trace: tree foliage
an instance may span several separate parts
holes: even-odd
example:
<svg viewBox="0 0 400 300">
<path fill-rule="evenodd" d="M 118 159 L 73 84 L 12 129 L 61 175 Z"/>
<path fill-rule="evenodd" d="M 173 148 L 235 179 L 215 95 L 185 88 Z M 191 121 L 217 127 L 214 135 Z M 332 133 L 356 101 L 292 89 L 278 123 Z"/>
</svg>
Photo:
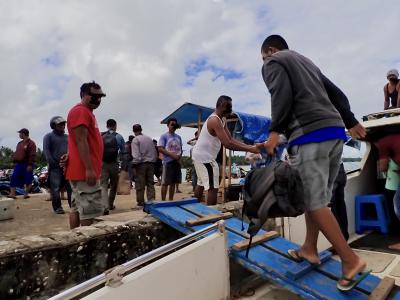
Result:
<svg viewBox="0 0 400 300">
<path fill-rule="evenodd" d="M 2 146 L 0 148 L 0 169 L 9 169 L 13 168 L 13 164 L 14 150 L 8 147 Z M 37 151 L 35 163 L 36 167 L 42 167 L 46 165 L 47 163 L 42 150 L 39 148 L 37 148 Z"/>
</svg>

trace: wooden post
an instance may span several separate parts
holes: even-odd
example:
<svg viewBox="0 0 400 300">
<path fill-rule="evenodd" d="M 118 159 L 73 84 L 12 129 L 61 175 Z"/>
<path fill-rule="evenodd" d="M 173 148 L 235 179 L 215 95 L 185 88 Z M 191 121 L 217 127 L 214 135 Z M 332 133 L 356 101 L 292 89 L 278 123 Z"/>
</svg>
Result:
<svg viewBox="0 0 400 300">
<path fill-rule="evenodd" d="M 225 189 L 226 183 L 225 185 L 226 169 L 226 149 L 224 145 L 222 148 L 223 161 L 222 166 L 222 203 L 225 203 Z"/>
<path fill-rule="evenodd" d="M 199 107 L 198 112 L 198 134 L 200 134 L 201 128 L 201 114 L 202 116 L 201 111 L 201 110 Z"/>
<path fill-rule="evenodd" d="M 231 184 L 232 168 L 232 163 L 231 158 L 232 152 L 233 151 L 229 150 L 228 163 L 228 188 Z"/>
</svg>

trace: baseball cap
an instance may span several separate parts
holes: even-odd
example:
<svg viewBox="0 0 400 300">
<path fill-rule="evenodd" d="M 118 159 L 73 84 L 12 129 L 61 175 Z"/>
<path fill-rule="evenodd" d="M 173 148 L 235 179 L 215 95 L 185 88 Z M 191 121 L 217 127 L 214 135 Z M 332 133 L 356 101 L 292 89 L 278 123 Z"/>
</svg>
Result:
<svg viewBox="0 0 400 300">
<path fill-rule="evenodd" d="M 19 131 L 16 132 L 21 133 L 22 133 L 26 135 L 29 135 L 29 130 L 25 128 L 20 129 Z"/>
<path fill-rule="evenodd" d="M 63 117 L 59 116 L 55 118 L 54 117 L 53 123 L 57 125 L 61 123 L 66 123 L 66 121 Z"/>
<path fill-rule="evenodd" d="M 399 77 L 399 73 L 397 69 L 392 69 L 387 72 L 387 77 L 391 76 L 392 75 L 396 76 L 397 78 Z"/>
</svg>

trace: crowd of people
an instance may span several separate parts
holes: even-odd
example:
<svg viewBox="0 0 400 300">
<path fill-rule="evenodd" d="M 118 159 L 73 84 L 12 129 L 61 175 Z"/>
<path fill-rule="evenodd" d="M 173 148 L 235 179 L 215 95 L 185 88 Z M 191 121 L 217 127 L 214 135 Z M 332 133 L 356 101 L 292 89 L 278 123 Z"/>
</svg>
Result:
<svg viewBox="0 0 400 300">
<path fill-rule="evenodd" d="M 344 143 L 347 139 L 345 128 L 354 139 L 364 139 L 367 131 L 356 119 L 350 109 L 349 101 L 342 91 L 320 71 L 311 60 L 289 48 L 285 40 L 280 35 L 271 35 L 265 39 L 260 50 L 263 62 L 262 76 L 271 96 L 271 121 L 268 140 L 263 143 L 248 145 L 234 139 L 227 128 L 225 118 L 232 114 L 232 98 L 223 94 L 217 99 L 215 110 L 204 123 L 201 131 L 188 143 L 193 146 L 191 154 L 194 163 L 193 176 L 195 198 L 202 199 L 203 191 L 207 191 L 207 205 L 216 205 L 219 182 L 219 167 L 216 160 L 222 145 L 229 149 L 259 154 L 261 150 L 273 156 L 279 144 L 280 136 L 285 135 L 287 139 L 287 152 L 290 165 L 301 174 L 305 198 L 306 239 L 300 249 L 287 251 L 294 260 L 306 260 L 315 265 L 321 264 L 316 245 L 319 233 L 323 233 L 341 258 L 343 276 L 338 282 L 338 289 L 349 290 L 359 282 L 354 277 L 365 269 L 366 263 L 348 246 L 347 219 L 343 193 L 345 182 L 345 175 L 341 159 Z M 182 156 L 182 139 L 176 132 L 180 125 L 176 119 L 169 119 L 167 123 L 168 131 L 160 136 L 158 143 L 143 133 L 142 124 L 134 124 L 132 128 L 133 134 L 126 143 L 117 130 L 117 122 L 111 119 L 107 121 L 107 131 L 100 133 L 93 111 L 98 108 L 106 95 L 98 83 L 90 82 L 82 85 L 80 89 L 81 102 L 71 109 L 66 120 L 59 116 L 52 118 L 49 125 L 53 130 L 44 137 L 43 146 L 49 168 L 52 202 L 55 213 L 64 213 L 60 199 L 60 189 L 65 187 L 71 208 L 70 228 L 92 224 L 94 218 L 113 210 L 118 181 L 119 160 L 122 160 L 122 169 L 126 170 L 134 180 L 138 207 L 142 207 L 146 200 L 155 200 L 154 175 L 161 183 L 161 200 L 172 200 L 182 177 L 180 160 Z M 11 185 L 25 184 L 28 192 L 31 181 L 33 160 L 36 149 L 35 143 L 29 139 L 29 131 L 24 128 L 19 131 L 22 141 L 18 144 L 15 156 L 16 163 Z M 398 147 L 400 135 L 393 135 L 378 142 L 382 170 L 390 169 L 392 163 L 400 164 Z M 400 106 L 400 87 L 398 70 L 390 70 L 387 74 L 388 83 L 384 88 L 384 110 Z M 10 196 L 15 198 L 15 189 L 11 188 Z M 68 135 L 64 132 L 67 125 Z M 395 197 L 400 198 L 398 191 Z"/>
</svg>

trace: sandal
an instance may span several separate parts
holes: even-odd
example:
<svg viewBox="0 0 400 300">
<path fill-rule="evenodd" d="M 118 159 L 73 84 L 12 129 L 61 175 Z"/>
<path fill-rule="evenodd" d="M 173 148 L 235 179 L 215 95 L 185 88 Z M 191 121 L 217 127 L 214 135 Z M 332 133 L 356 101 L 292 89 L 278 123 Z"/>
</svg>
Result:
<svg viewBox="0 0 400 300">
<path fill-rule="evenodd" d="M 349 291 L 355 287 L 362 281 L 370 274 L 372 270 L 369 270 L 365 272 L 359 272 L 358 275 L 359 275 L 355 280 L 355 276 L 352 278 L 347 278 L 346 276 L 342 275 L 343 276 L 339 279 L 341 280 L 345 280 L 349 282 L 347 285 L 343 285 L 339 284 L 339 281 L 337 284 L 337 288 L 341 291 L 346 292 L 344 291 Z"/>
<path fill-rule="evenodd" d="M 321 262 L 317 263 L 313 262 L 311 262 L 305 258 L 301 256 L 300 257 L 299 250 L 293 249 L 289 249 L 287 252 L 290 257 L 291 258 L 295 261 L 299 263 L 299 262 L 306 261 L 313 266 L 317 266 L 321 265 Z"/>
</svg>

